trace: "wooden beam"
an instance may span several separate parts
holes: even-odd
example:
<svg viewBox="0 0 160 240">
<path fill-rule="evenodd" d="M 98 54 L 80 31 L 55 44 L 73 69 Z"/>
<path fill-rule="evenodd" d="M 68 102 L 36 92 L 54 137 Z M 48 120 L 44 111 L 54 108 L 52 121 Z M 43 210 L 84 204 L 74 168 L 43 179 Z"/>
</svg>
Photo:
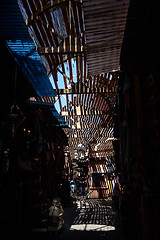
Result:
<svg viewBox="0 0 160 240">
<path fill-rule="evenodd" d="M 71 139 L 72 137 L 73 139 L 77 138 L 75 139 L 80 138 L 90 138 L 88 137 L 92 138 L 91 137 L 95 138 L 102 137 L 96 132 L 97 133 L 88 134 L 84 134 L 80 132 L 77 131 L 76 133 L 68 133 L 67 136 L 68 137 Z M 103 138 L 106 137 L 106 138 L 109 137 L 110 137 L 110 136 L 107 132 L 103 134 Z"/>
<path fill-rule="evenodd" d="M 72 88 L 70 89 L 55 89 L 55 90 L 58 95 L 67 94 L 94 94 L 92 93 L 99 94 L 108 94 L 108 97 L 111 97 L 110 94 L 117 93 L 117 87 L 107 88 L 109 87 L 91 87 L 91 88 L 84 86 L 86 85 L 81 86 L 81 88 L 79 88 L 78 84 L 74 84 Z"/>
<path fill-rule="evenodd" d="M 78 38 L 75 38 L 75 44 L 71 44 L 71 46 L 68 42 L 66 45 L 65 40 L 63 46 L 61 45 L 57 47 L 56 46 L 44 47 L 37 47 L 36 49 L 40 55 L 51 55 L 56 54 L 54 55 L 64 54 L 62 55 L 70 54 L 75 55 L 80 54 L 84 54 L 85 52 L 85 46 L 78 44 L 76 40 Z"/>
<path fill-rule="evenodd" d="M 83 107 L 82 110 L 79 112 L 73 112 L 66 110 L 67 111 L 62 111 L 61 114 L 63 116 L 87 116 L 100 115 L 104 115 L 109 113 L 105 111 L 100 111 L 95 109 L 94 111 L 93 109 L 85 110 Z"/>
</svg>

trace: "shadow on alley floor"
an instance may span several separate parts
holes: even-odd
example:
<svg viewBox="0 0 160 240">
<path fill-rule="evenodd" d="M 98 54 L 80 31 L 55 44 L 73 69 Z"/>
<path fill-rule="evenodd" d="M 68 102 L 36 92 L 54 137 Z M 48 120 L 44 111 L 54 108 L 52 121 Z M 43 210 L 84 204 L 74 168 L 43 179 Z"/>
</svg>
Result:
<svg viewBox="0 0 160 240">
<path fill-rule="evenodd" d="M 40 233 L 33 236 L 33 239 L 46 240 L 50 240 L 54 239 L 61 240 L 86 240 L 90 239 L 95 240 L 107 239 L 112 240 L 123 240 L 123 237 L 120 231 L 119 218 L 117 212 L 113 210 L 112 205 L 112 201 L 105 199 L 87 199 L 86 201 L 82 201 L 78 200 L 75 203 L 72 207 L 68 207 L 64 209 L 64 221 L 65 221 L 63 229 L 62 229 L 57 233 L 54 232 L 49 234 Z"/>
<path fill-rule="evenodd" d="M 72 212 L 72 216 L 71 217 L 71 212 L 69 208 L 65 209 L 65 226 L 64 224 L 65 230 L 64 229 L 65 234 L 65 238 L 63 238 L 63 234 L 59 234 L 59 240 L 68 239 L 86 239 L 90 238 L 95 239 L 108 239 L 113 240 L 111 239 L 121 240 L 123 239 L 121 234 L 120 231 L 120 227 L 118 213 L 112 209 L 112 202 L 111 200 L 99 199 L 89 199 L 84 202 L 77 201 Z M 68 218 L 68 215 L 70 215 L 70 218 Z"/>
</svg>

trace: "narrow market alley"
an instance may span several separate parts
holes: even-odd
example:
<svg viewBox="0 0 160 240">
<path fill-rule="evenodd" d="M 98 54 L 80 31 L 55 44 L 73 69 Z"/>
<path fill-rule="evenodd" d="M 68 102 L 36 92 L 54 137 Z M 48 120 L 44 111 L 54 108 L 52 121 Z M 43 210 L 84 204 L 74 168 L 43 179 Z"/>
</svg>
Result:
<svg viewBox="0 0 160 240">
<path fill-rule="evenodd" d="M 158 240 L 160 233 L 160 94 L 160 81 L 159 58 L 160 47 L 159 20 L 159 2 L 155 0 L 0 0 L 0 157 L 0 238 L 22 240 Z"/>
</svg>

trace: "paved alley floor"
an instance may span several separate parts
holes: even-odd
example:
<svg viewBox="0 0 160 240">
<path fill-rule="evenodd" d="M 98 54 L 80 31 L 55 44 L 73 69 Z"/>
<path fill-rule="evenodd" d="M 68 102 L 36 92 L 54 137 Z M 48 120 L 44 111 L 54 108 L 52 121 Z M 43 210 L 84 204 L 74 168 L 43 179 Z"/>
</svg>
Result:
<svg viewBox="0 0 160 240">
<path fill-rule="evenodd" d="M 123 240 L 122 233 L 121 235 L 120 229 L 118 215 L 113 209 L 111 200 L 99 199 L 87 199 L 86 201 L 82 201 L 78 200 L 70 207 L 64 208 L 64 227 L 57 233 L 54 232 L 49 234 L 44 234 L 42 233 L 38 236 L 37 234 L 33 239 L 45 240 L 43 239 L 50 240 L 54 240 L 52 239 L 61 240 L 90 240 L 88 239 L 97 240 Z"/>
<path fill-rule="evenodd" d="M 57 233 L 54 232 L 49 234 L 43 234 L 35 235 L 34 239 L 45 240 L 89 240 L 89 239 L 96 240 L 123 240 L 122 233 L 121 235 L 120 229 L 118 215 L 113 209 L 111 200 L 99 199 L 87 199 L 85 202 L 78 200 L 74 203 L 74 205 L 70 207 L 64 208 L 64 227 Z"/>
<path fill-rule="evenodd" d="M 113 210 L 112 205 L 112 201 L 105 199 L 88 199 L 85 201 L 76 201 L 76 203 L 73 207 L 64 209 L 65 210 L 64 215 L 65 220 L 64 229 L 61 233 L 58 234 L 58 240 L 69 239 L 77 239 L 75 240 L 84 239 L 93 239 L 91 240 L 98 239 L 123 240 L 122 234 L 120 232 L 120 228 L 118 216 L 117 212 Z"/>
</svg>

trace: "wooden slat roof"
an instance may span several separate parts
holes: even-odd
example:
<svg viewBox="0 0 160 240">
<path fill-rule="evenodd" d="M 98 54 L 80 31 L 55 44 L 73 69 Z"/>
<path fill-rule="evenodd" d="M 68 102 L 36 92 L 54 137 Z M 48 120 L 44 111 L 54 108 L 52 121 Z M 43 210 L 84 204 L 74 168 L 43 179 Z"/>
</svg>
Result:
<svg viewBox="0 0 160 240">
<path fill-rule="evenodd" d="M 71 158 L 75 159 L 75 151 L 80 148 L 89 149 L 94 153 L 96 157 L 107 157 L 113 154 L 113 147 L 111 143 L 113 139 L 113 118 L 117 91 L 119 71 L 112 71 L 119 69 L 119 59 L 129 0 L 124 0 L 118 1 L 112 0 L 108 1 L 102 0 L 98 1 L 92 0 L 83 0 L 83 4 L 81 0 L 56 0 L 52 1 L 44 0 L 18 0 L 19 5 L 25 22 L 48 75 L 57 95 L 48 97 L 44 96 L 39 96 L 36 101 L 54 103 L 61 115 L 68 124 L 69 128 L 65 128 L 65 132 L 68 137 L 69 146 L 68 148 L 71 154 Z"/>
<path fill-rule="evenodd" d="M 123 0 L 119 1 L 115 0 L 102 0 L 98 1 L 94 0 L 83 0 L 84 11 L 85 33 L 86 38 L 87 54 L 88 71 L 90 75 L 95 76 L 93 75 L 104 73 L 102 72 L 118 70 L 120 67 L 120 62 L 119 64 L 121 47 L 125 28 L 127 13 L 128 12 L 129 0 Z"/>
</svg>

